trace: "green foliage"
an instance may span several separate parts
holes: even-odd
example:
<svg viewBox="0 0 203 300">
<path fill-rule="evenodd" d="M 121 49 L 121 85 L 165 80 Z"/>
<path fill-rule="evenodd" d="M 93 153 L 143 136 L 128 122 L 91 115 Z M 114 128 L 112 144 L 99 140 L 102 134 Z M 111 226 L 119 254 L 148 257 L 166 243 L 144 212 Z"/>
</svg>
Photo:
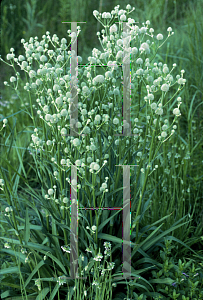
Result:
<svg viewBox="0 0 203 300">
<path fill-rule="evenodd" d="M 137 278 L 129 282 L 113 279 L 122 274 L 122 212 L 102 211 L 79 211 L 79 274 L 88 276 L 86 280 L 70 280 L 70 254 L 61 248 L 70 244 L 70 207 L 66 206 L 66 213 L 62 212 L 56 200 L 66 196 L 70 197 L 70 191 L 61 188 L 70 169 L 66 170 L 67 174 L 60 173 L 61 181 L 57 186 L 56 197 L 48 200 L 45 197 L 46 192 L 55 182 L 55 166 L 46 154 L 29 151 L 30 135 L 35 133 L 33 128 L 40 128 L 40 135 L 45 129 L 36 112 L 36 94 L 29 95 L 24 89 L 27 79 L 23 73 L 17 89 L 10 91 L 5 87 L 2 91 L 2 101 L 0 121 L 7 118 L 8 122 L 1 132 L 0 178 L 4 180 L 4 192 L 0 190 L 1 214 L 0 259 L 2 263 L 0 282 L 2 299 L 127 299 L 175 299 L 180 300 L 203 299 L 202 230 L 203 226 L 202 189 L 202 115 L 202 61 L 200 53 L 203 45 L 202 29 L 202 0 L 194 1 L 137 1 L 133 19 L 141 22 L 149 19 L 156 32 L 163 31 L 170 25 L 176 33 L 163 47 L 154 59 L 168 64 L 170 69 L 175 61 L 180 69 L 184 68 L 187 81 L 184 90 L 180 92 L 182 98 L 181 117 L 177 122 L 177 134 L 159 148 L 156 157 L 155 152 L 158 142 L 153 143 L 154 165 L 158 164 L 158 170 L 150 172 L 148 181 L 138 166 L 131 173 L 132 220 L 131 237 L 131 252 L 132 261 L 131 274 Z M 49 1 L 45 2 L 34 0 L 26 1 L 20 0 L 13 6 L 12 1 L 2 1 L 2 34 L 4 41 L 1 54 L 4 59 L 12 46 L 15 45 L 16 57 L 24 51 L 20 42 L 21 38 L 28 39 L 32 36 L 44 34 L 47 30 L 62 37 L 67 37 L 67 24 L 61 24 L 62 21 L 83 21 L 87 24 L 79 24 L 82 30 L 78 40 L 78 53 L 86 64 L 92 46 L 102 50 L 96 35 L 96 23 L 91 11 L 98 8 L 98 2 L 88 1 Z M 109 192 L 105 194 L 98 190 L 105 177 L 87 173 L 85 177 L 78 175 L 80 208 L 90 207 L 90 199 L 99 200 L 101 206 L 108 206 L 112 198 L 116 207 L 122 206 L 123 185 L 121 168 L 115 167 L 119 160 L 114 155 L 118 149 L 107 139 L 113 132 L 113 125 L 99 131 L 101 154 L 109 154 L 110 160 L 104 168 L 110 179 L 107 185 Z M 138 151 L 148 151 L 150 146 L 149 140 L 141 149 L 130 144 L 128 153 L 120 146 L 120 159 L 127 159 L 130 165 L 135 163 L 135 155 Z M 104 248 L 102 241 L 110 241 L 113 245 L 109 263 L 105 256 L 102 264 L 94 259 Z M 111 10 L 116 3 L 99 1 L 101 12 Z M 145 111 L 142 107 L 139 112 L 143 119 L 141 123 L 144 133 L 146 128 Z M 135 95 L 132 107 L 134 118 L 140 97 Z M 106 98 L 103 90 L 102 93 L 93 92 L 93 100 Z M 43 138 L 47 140 L 52 138 L 52 132 L 46 128 Z M 3 81 L 13 75 L 5 64 L 5 77 Z M 97 225 L 96 235 L 91 230 L 91 225 Z M 115 263 L 114 270 L 107 270 L 111 262 Z M 87 110 L 94 108 L 93 102 L 87 104 Z M 129 1 L 121 3 L 120 9 L 124 8 Z M 168 113 L 168 120 L 172 121 L 174 116 Z M 172 101 L 169 111 L 174 108 L 175 101 Z M 121 85 L 121 80 L 117 78 L 117 85 Z M 119 102 L 114 105 L 121 110 Z M 69 147 L 69 153 L 74 152 L 73 148 Z M 170 99 L 175 89 L 169 93 Z M 98 74 L 105 74 L 104 69 Z M 105 275 L 99 274 L 103 269 Z M 58 158 L 62 154 L 58 151 Z M 96 288 L 96 284 L 103 289 Z"/>
<path fill-rule="evenodd" d="M 169 296 L 172 298 L 161 298 L 164 299 L 203 299 L 203 272 L 202 266 L 200 267 L 193 263 L 194 260 L 188 259 L 189 261 L 187 263 L 185 258 L 183 258 L 183 262 L 179 258 L 177 266 L 175 263 L 173 258 L 168 256 L 171 254 L 171 250 L 175 246 L 171 246 L 172 240 L 170 241 L 165 241 L 165 247 L 160 252 L 160 256 L 163 262 L 161 263 L 160 268 L 158 272 L 152 271 L 152 278 L 155 278 L 148 281 L 151 283 L 156 283 L 156 292 L 162 292 L 166 297 Z M 170 278 L 175 283 L 165 286 L 162 282 L 162 278 L 166 278 L 166 277 Z"/>
</svg>

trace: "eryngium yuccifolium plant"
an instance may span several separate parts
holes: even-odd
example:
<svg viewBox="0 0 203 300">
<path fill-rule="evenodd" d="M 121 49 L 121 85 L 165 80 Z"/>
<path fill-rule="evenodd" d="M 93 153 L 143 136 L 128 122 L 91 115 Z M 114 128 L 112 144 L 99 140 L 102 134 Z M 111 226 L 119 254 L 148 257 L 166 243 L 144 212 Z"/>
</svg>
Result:
<svg viewBox="0 0 203 300">
<path fill-rule="evenodd" d="M 133 170 L 137 180 L 141 175 L 139 199 L 139 203 L 133 202 L 130 211 L 136 211 L 136 218 L 139 213 L 143 196 L 149 176 L 158 168 L 158 164 L 153 165 L 159 154 L 161 146 L 172 138 L 177 127 L 174 123 L 181 114 L 180 110 L 181 100 L 180 93 L 186 81 L 183 77 L 184 69 L 174 78 L 172 73 L 177 64 L 170 70 L 166 63 L 155 61 L 157 51 L 173 33 L 171 26 L 167 30 L 167 34 L 163 44 L 164 34 L 158 33 L 154 35 L 154 29 L 150 27 L 150 21 L 140 24 L 133 19 L 127 17 L 131 11 L 130 5 L 125 11 L 116 6 L 110 13 L 106 12 L 102 14 L 95 10 L 93 14 L 104 27 L 98 35 L 103 51 L 94 48 L 89 59 L 89 66 L 77 66 L 78 76 L 77 84 L 78 106 L 78 119 L 76 124 L 79 136 L 69 136 L 71 107 L 72 100 L 70 59 L 77 54 L 69 50 L 69 46 L 79 37 L 80 26 L 77 27 L 77 35 L 68 31 L 68 35 L 71 39 L 69 44 L 66 38 L 59 39 L 55 34 L 51 37 L 48 31 L 42 36 L 42 40 L 38 42 L 38 37 L 30 38 L 28 43 L 21 39 L 25 49 L 25 54 L 15 57 L 13 47 L 7 56 L 8 64 L 14 68 L 15 73 L 5 85 L 9 86 L 14 89 L 23 103 L 18 88 L 20 73 L 16 71 L 14 62 L 25 72 L 26 82 L 24 88 L 29 94 L 32 121 L 35 127 L 31 137 L 29 150 L 35 161 L 45 203 L 49 202 L 56 216 L 64 224 L 70 220 L 69 204 L 70 184 L 77 184 L 78 190 L 78 198 L 80 207 L 113 207 L 118 206 L 120 197 L 116 197 L 116 190 L 122 186 L 121 167 L 114 165 L 139 165 Z M 122 63 L 128 60 L 130 64 L 131 76 L 128 86 L 131 90 L 131 128 L 133 136 L 115 136 L 122 133 L 122 125 L 128 127 L 127 123 L 123 124 L 122 105 Z M 87 222 L 89 227 L 95 226 L 96 233 L 94 237 L 96 244 L 99 231 L 100 218 L 105 219 L 108 215 L 108 211 L 96 213 L 96 221 L 90 213 L 91 219 L 82 220 L 78 226 Z M 77 167 L 78 181 L 70 180 L 71 168 L 72 164 Z M 125 21 L 129 29 L 126 34 L 122 29 Z M 64 232 L 64 244 L 68 245 L 67 236 Z M 82 57 L 77 55 L 78 63 L 82 63 Z M 170 93 L 172 89 L 176 91 L 172 97 Z M 169 115 L 175 117 L 170 123 Z M 84 217 L 80 212 L 78 220 Z M 77 200 L 71 199 L 72 203 Z"/>
<path fill-rule="evenodd" d="M 35 128 L 30 146 L 35 149 L 44 150 L 44 155 L 55 161 L 56 171 L 65 170 L 72 163 L 76 164 L 81 175 L 85 172 L 84 167 L 89 169 L 90 173 L 99 173 L 103 165 L 107 163 L 108 157 L 97 151 L 101 145 L 101 135 L 98 139 L 98 130 L 103 131 L 106 137 L 103 141 L 104 145 L 108 145 L 108 140 L 113 143 L 114 135 L 122 132 L 122 119 L 121 108 L 117 105 L 122 102 L 121 86 L 117 86 L 117 78 L 122 75 L 122 70 L 118 66 L 122 64 L 124 50 L 131 53 L 131 98 L 132 107 L 137 108 L 138 104 L 135 101 L 139 82 L 146 86 L 143 92 L 145 96 L 141 101 L 145 106 L 145 113 L 138 111 L 140 117 L 132 120 L 133 128 L 133 133 L 138 133 L 133 140 L 138 143 L 140 149 L 143 144 L 146 133 L 152 139 L 153 130 L 157 129 L 154 140 L 158 139 L 163 144 L 175 131 L 169 123 L 166 117 L 168 111 L 168 105 L 172 100 L 167 98 L 171 86 L 177 85 L 177 95 L 187 81 L 183 77 L 184 70 L 181 71 L 181 75 L 177 75 L 175 80 L 171 73 L 176 66 L 175 63 L 170 71 L 166 64 L 156 62 L 152 63 L 156 47 L 161 48 L 160 41 L 164 39 L 162 34 L 153 35 L 154 29 L 149 27 L 151 21 L 147 21 L 140 26 L 134 24 L 136 20 L 126 17 L 130 12 L 119 10 L 118 6 L 110 13 L 99 14 L 96 10 L 93 14 L 105 28 L 102 32 L 102 40 L 98 31 L 101 44 L 104 51 L 102 52 L 94 48 L 92 52 L 92 56 L 88 58 L 90 65 L 83 68 L 78 68 L 78 118 L 79 138 L 63 137 L 68 134 L 70 111 L 67 106 L 71 104 L 70 77 L 70 72 L 69 68 L 71 52 L 65 38 L 59 39 L 55 34 L 51 39 L 48 30 L 39 43 L 38 37 L 30 38 L 29 43 L 22 39 L 25 50 L 25 55 L 20 55 L 16 59 L 13 47 L 7 57 L 14 69 L 14 61 L 25 72 L 28 79 L 24 89 L 34 97 L 37 105 L 33 105 L 41 121 L 42 128 Z M 123 44 L 122 22 L 127 22 L 130 29 L 131 46 Z M 17 90 L 20 75 L 17 71 L 10 79 L 10 86 Z M 181 97 L 177 97 L 177 107 L 173 107 L 172 112 L 176 119 L 180 114 Z M 148 124 L 145 132 L 138 129 L 143 120 Z M 101 68 L 91 66 L 95 65 L 107 66 L 103 75 L 99 74 Z M 172 30 L 169 26 L 166 41 L 170 36 Z M 117 138 L 114 143 L 118 147 L 120 142 Z M 68 31 L 72 40 L 76 37 Z M 148 153 L 145 160 L 145 165 L 150 163 L 147 159 Z M 120 25 L 113 23 L 117 18 Z M 78 56 L 78 62 L 82 62 L 82 58 Z M 51 44 L 55 50 L 49 50 Z M 137 156 L 144 155 L 138 151 Z M 80 159 L 76 160 L 78 152 Z M 86 138 L 81 134 L 88 134 Z M 4 85 L 9 85 L 6 81 Z M 161 95 L 157 92 L 161 91 Z"/>
<path fill-rule="evenodd" d="M 40 150 L 40 160 L 43 164 L 52 165 L 52 172 L 49 172 L 51 186 L 42 180 L 48 190 L 52 189 L 53 193 L 44 191 L 46 199 L 53 199 L 61 211 L 64 219 L 68 201 L 64 200 L 66 193 L 70 188 L 70 165 L 76 165 L 80 180 L 86 181 L 84 188 L 88 196 L 93 190 L 93 206 L 104 205 L 104 193 L 110 192 L 111 183 L 107 181 L 101 173 L 103 168 L 110 171 L 114 168 L 114 175 L 115 189 L 118 183 L 119 167 L 111 166 L 112 156 L 111 148 L 116 154 L 116 164 L 128 164 L 133 163 L 124 158 L 128 152 L 128 159 L 134 155 L 133 164 L 138 164 L 138 170 L 146 179 L 155 169 L 151 166 L 162 144 L 171 138 L 177 127 L 174 123 L 180 115 L 181 98 L 179 94 L 186 81 L 183 77 L 184 70 L 174 79 L 172 73 L 176 63 L 170 71 L 167 65 L 160 62 L 153 62 L 158 50 L 173 33 L 171 26 L 167 30 L 167 35 L 163 44 L 164 35 L 160 33 L 154 35 L 154 29 L 150 27 L 150 21 L 140 24 L 133 19 L 126 17 L 132 11 L 120 10 L 117 5 L 111 13 L 99 13 L 95 10 L 93 14 L 105 29 L 97 33 L 104 52 L 94 48 L 91 55 L 88 59 L 90 64 L 84 67 L 78 67 L 78 120 L 77 125 L 79 136 L 75 137 L 69 136 L 70 122 L 71 89 L 70 82 L 70 61 L 71 55 L 76 55 L 73 50 L 69 52 L 69 46 L 76 38 L 76 33 L 67 30 L 71 40 L 69 45 L 66 38 L 59 39 L 55 34 L 51 37 L 48 31 L 42 36 L 42 40 L 38 42 L 38 37 L 30 38 L 28 43 L 22 39 L 26 54 L 15 57 L 14 48 L 10 49 L 7 59 L 15 70 L 14 62 L 24 71 L 27 79 L 24 89 L 29 93 L 30 101 L 35 100 L 35 105 L 30 102 L 32 118 L 35 128 L 31 136 L 30 151 L 36 150 L 36 163 L 39 162 L 37 154 Z M 133 137 L 118 138 L 114 135 L 122 133 L 122 84 L 119 80 L 122 75 L 122 64 L 124 51 L 130 53 L 131 79 L 129 83 L 131 90 L 131 126 Z M 10 84 L 4 83 L 18 92 L 19 72 L 10 78 Z M 127 22 L 129 37 L 127 41 L 123 39 L 126 35 L 122 30 L 122 22 Z M 98 184 L 100 202 L 96 204 L 96 197 L 94 191 L 95 184 Z M 169 92 L 171 87 L 176 87 L 176 93 L 169 99 Z M 173 122 L 169 125 L 169 116 L 172 112 L 174 116 Z M 174 98 L 173 108 L 169 111 L 169 105 Z M 79 39 L 80 26 L 77 26 L 77 38 Z M 78 63 L 82 62 L 82 58 L 78 56 Z M 142 185 L 142 196 L 146 184 Z M 123 126 L 130 126 L 125 122 Z M 83 206 L 85 205 L 83 192 Z"/>
</svg>

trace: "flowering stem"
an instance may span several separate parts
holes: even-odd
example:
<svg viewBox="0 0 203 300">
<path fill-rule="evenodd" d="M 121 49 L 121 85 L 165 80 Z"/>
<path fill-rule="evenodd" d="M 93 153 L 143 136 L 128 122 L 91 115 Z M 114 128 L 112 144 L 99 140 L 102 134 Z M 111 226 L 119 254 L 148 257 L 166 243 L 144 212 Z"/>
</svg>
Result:
<svg viewBox="0 0 203 300">
<path fill-rule="evenodd" d="M 85 185 L 85 189 L 88 196 L 89 201 L 91 198 L 90 191 L 86 183 Z M 85 171 L 85 176 L 86 180 L 90 181 L 89 180 L 89 174 L 86 166 Z M 89 136 L 85 136 L 85 142 L 87 146 L 89 143 Z M 90 216 L 91 222 L 91 226 L 93 225 L 92 222 L 92 210 L 90 210 Z M 87 151 L 85 154 L 85 164 L 87 167 Z M 85 202 L 83 202 L 83 206 L 85 206 Z M 91 206 L 91 203 L 90 204 Z"/>
<path fill-rule="evenodd" d="M 136 213 L 135 219 L 136 219 L 140 211 L 141 204 L 144 191 L 147 181 L 148 177 L 149 169 L 148 167 L 147 170 L 144 182 L 142 189 L 142 192 L 140 194 L 140 198 L 138 206 Z M 153 145 L 154 138 L 156 130 L 153 130 L 152 142 L 151 143 L 149 157 L 149 164 L 151 160 L 151 157 Z M 137 220 L 136 229 L 136 240 L 138 240 L 139 223 Z M 143 152 L 145 149 L 146 139 L 145 138 L 145 142 Z M 148 124 L 147 122 L 147 126 L 146 133 L 148 129 Z M 157 123 L 156 125 L 158 124 L 158 120 L 157 119 Z"/>
<path fill-rule="evenodd" d="M 141 86 L 140 77 L 138 80 L 138 91 L 139 97 L 138 95 L 139 99 L 139 103 L 138 112 L 137 118 L 139 115 L 140 108 L 141 96 Z"/>
<path fill-rule="evenodd" d="M 101 126 L 99 130 L 100 132 L 100 157 L 102 157 L 102 149 L 101 136 Z M 102 181 L 101 175 L 101 171 L 100 174 L 100 185 L 101 183 L 101 179 Z"/>
<path fill-rule="evenodd" d="M 166 197 L 166 193 L 164 193 L 164 211 L 163 215 L 167 214 L 166 213 L 167 205 Z M 164 154 L 164 161 L 167 161 L 166 154 L 166 146 L 164 142 L 163 146 Z M 156 211 L 157 213 L 157 208 Z"/>
<path fill-rule="evenodd" d="M 120 177 L 121 167 L 117 167 L 118 169 L 117 177 L 116 180 L 114 190 L 116 190 L 118 183 Z M 121 143 L 119 143 L 119 162 L 120 164 L 121 152 Z"/>
<path fill-rule="evenodd" d="M 94 207 L 96 207 L 96 202 L 95 199 L 96 201 L 95 196 L 95 188 L 96 174 L 92 173 L 92 181 L 93 193 L 93 197 Z M 96 235 L 95 244 L 97 240 L 98 230 L 98 225 L 97 223 Z M 97 222 L 98 224 L 98 219 L 97 212 L 95 211 Z M 92 220 L 91 221 L 92 223 Z"/>
<path fill-rule="evenodd" d="M 35 129 L 37 127 L 35 121 L 34 115 L 33 112 L 33 108 L 31 100 L 30 91 L 29 93 L 29 97 L 30 105 L 31 109 L 32 119 L 34 123 Z M 26 79 L 28 83 L 28 81 L 27 74 L 25 72 Z"/>
</svg>

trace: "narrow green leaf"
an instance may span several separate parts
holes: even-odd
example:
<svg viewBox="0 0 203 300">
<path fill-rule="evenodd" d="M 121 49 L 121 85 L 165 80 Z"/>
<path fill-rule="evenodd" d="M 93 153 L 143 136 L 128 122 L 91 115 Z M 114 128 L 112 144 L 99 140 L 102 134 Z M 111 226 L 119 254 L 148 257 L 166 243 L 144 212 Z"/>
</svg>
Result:
<svg viewBox="0 0 203 300">
<path fill-rule="evenodd" d="M 11 291 L 5 291 L 5 292 L 1 294 L 1 299 L 8 298 L 6 297 L 11 296 Z"/>
<path fill-rule="evenodd" d="M 110 198 L 112 195 L 121 190 L 123 190 L 123 187 L 119 188 L 115 190 L 107 195 L 107 198 Z"/>
<path fill-rule="evenodd" d="M 6 119 L 7 119 L 13 116 L 22 112 L 26 112 L 22 110 L 20 111 L 19 111 L 13 114 L 6 117 Z M 2 118 L 1 120 L 0 118 L 0 122 L 3 121 L 4 118 Z"/>
<path fill-rule="evenodd" d="M 168 236 L 167 238 L 175 241 L 179 243 L 190 250 L 191 251 L 196 255 L 202 259 L 202 255 L 201 257 L 197 252 L 192 249 L 187 245 L 178 239 L 172 236 Z M 185 224 L 180 224 L 182 225 L 186 224 L 184 223 Z"/>
<path fill-rule="evenodd" d="M 30 230 L 35 230 L 40 231 L 44 228 L 42 226 L 38 225 L 29 224 L 30 226 Z M 20 220 L 20 221 L 25 223 L 25 220 L 19 217 L 16 217 L 16 219 Z M 24 226 L 18 226 L 18 228 L 17 226 L 18 230 L 22 230 L 26 227 Z M 15 229 L 11 228 L 13 229 L 9 229 L 8 232 L 13 232 L 11 231 L 15 232 Z"/>
<path fill-rule="evenodd" d="M 73 294 L 75 291 L 74 292 L 74 287 L 71 287 L 70 290 L 69 296 L 68 300 L 71 299 L 72 299 Z"/>
<path fill-rule="evenodd" d="M 24 234 L 24 238 L 25 244 L 26 246 L 30 238 L 30 229 L 29 218 L 28 211 L 28 207 L 26 207 L 26 212 L 25 223 Z"/>
<path fill-rule="evenodd" d="M 145 251 L 151 247 L 151 246 L 156 244 L 156 242 L 163 238 L 165 236 L 170 232 L 175 230 L 175 229 L 180 227 L 181 226 L 182 226 L 187 223 L 189 222 L 187 220 L 187 222 L 180 224 L 174 227 L 173 226 L 169 229 L 165 231 L 155 238 L 150 241 L 150 242 L 145 245 L 144 244 L 143 250 Z M 192 249 L 183 243 L 179 240 L 178 241 L 188 248 L 190 248 L 192 251 Z"/>
<path fill-rule="evenodd" d="M 49 251 L 53 253 L 54 251 L 54 249 L 52 249 L 46 246 L 34 243 L 27 242 L 29 243 L 26 246 L 27 248 L 36 249 L 39 251 L 43 250 L 44 251 Z M 13 243 L 19 245 L 20 245 L 20 241 L 18 240 L 8 238 L 4 237 L 0 237 L 2 239 L 7 241 L 8 242 Z"/>
<path fill-rule="evenodd" d="M 122 208 L 119 210 L 114 214 L 99 225 L 98 230 L 99 233 L 105 225 L 116 215 L 122 210 Z"/>
<path fill-rule="evenodd" d="M 150 266 L 150 267 L 145 268 L 138 271 L 137 269 L 136 272 L 126 273 L 126 275 L 129 275 L 136 278 L 140 277 L 140 279 L 144 281 L 153 288 L 151 284 L 150 285 L 149 281 L 139 275 L 139 273 L 141 273 L 147 270 L 148 269 L 152 268 L 154 266 Z M 118 277 L 123 276 L 123 272 L 119 272 L 113 275 L 111 276 L 114 277 Z M 125 280 L 124 282 L 120 282 L 119 280 L 119 285 L 120 283 L 124 283 L 126 284 Z M 111 281 L 113 282 L 117 281 L 116 279 L 114 280 Z M 147 290 L 149 293 L 148 289 Z M 122 280 L 121 278 L 120 280 Z"/>
<path fill-rule="evenodd" d="M 55 287 L 52 292 L 49 298 L 49 300 L 53 300 L 60 287 L 61 286 L 57 283 L 55 286 Z"/>
<path fill-rule="evenodd" d="M 35 274 L 40 268 L 42 266 L 46 263 L 42 260 L 43 261 L 41 261 L 37 264 L 32 272 L 27 279 L 24 286 L 26 289 L 27 284 L 28 285 Z"/>
<path fill-rule="evenodd" d="M 17 173 L 17 175 L 19 175 L 22 180 L 28 184 L 27 180 L 22 177 L 13 167 L 8 161 L 9 160 L 4 159 L 4 162 L 9 165 L 9 166 L 13 171 Z"/>
<path fill-rule="evenodd" d="M 172 285 L 171 284 L 175 281 L 170 278 L 159 279 L 161 278 L 158 279 L 152 279 L 148 281 L 151 283 L 166 284 Z"/>
<path fill-rule="evenodd" d="M 27 175 L 24 168 L 22 160 L 24 156 L 26 149 L 23 151 L 21 155 L 19 154 L 18 147 L 16 147 L 16 151 L 19 159 L 20 164 L 18 172 L 20 173 L 21 167 L 22 169 L 25 177 L 27 180 Z M 16 146 L 16 143 L 15 144 Z"/>
<path fill-rule="evenodd" d="M 27 15 L 30 17 L 32 16 L 33 12 L 33 10 L 30 4 L 29 3 L 28 1 L 26 4 Z"/>
<path fill-rule="evenodd" d="M 45 27 L 41 24 L 37 23 L 36 26 L 39 27 L 43 28 Z"/>
<path fill-rule="evenodd" d="M 36 300 L 43 300 L 50 291 L 51 290 L 47 287 L 43 289 L 37 297 Z"/>
<path fill-rule="evenodd" d="M 146 232 L 150 230 L 150 228 L 151 228 L 155 225 L 159 223 L 170 216 L 172 214 L 168 215 L 157 221 L 150 225 L 144 227 L 144 228 L 143 227 L 141 231 L 142 233 L 139 237 L 137 243 L 135 248 L 134 246 L 133 252 L 133 256 L 138 249 L 139 248 L 141 248 L 143 244 L 147 243 L 145 242 L 149 239 L 149 235 L 146 240 L 142 241 L 141 245 L 139 242 L 141 238 L 144 234 Z M 154 231 L 150 234 L 152 235 L 156 232 Z M 159 226 L 159 228 L 164 224 L 162 223 L 163 224 Z M 145 230 L 145 228 L 146 228 L 148 229 Z M 155 229 L 156 231 L 158 230 L 156 229 Z"/>
<path fill-rule="evenodd" d="M 191 100 L 190 107 L 188 115 L 188 124 L 190 122 L 191 118 L 192 108 L 196 95 L 198 91 L 196 91 Z"/>
<path fill-rule="evenodd" d="M 45 255 L 49 257 L 56 262 L 56 263 L 61 269 L 64 273 L 65 274 L 67 274 L 67 271 L 62 263 L 54 256 L 48 252 L 46 250 L 46 252 L 42 250 L 41 252 L 45 254 Z M 55 255 L 55 252 L 54 253 Z"/>
<path fill-rule="evenodd" d="M 150 228 L 156 225 L 166 219 L 172 215 L 172 213 L 170 214 L 166 216 L 165 216 L 159 220 L 156 221 L 150 225 L 149 224 L 149 228 Z"/>
<path fill-rule="evenodd" d="M 0 270 L 0 275 L 2 275 L 12 273 L 19 273 L 19 268 L 17 267 L 11 267 L 4 269 Z"/>
<path fill-rule="evenodd" d="M 61 254 L 59 240 L 59 236 L 57 232 L 56 223 L 56 222 L 53 218 L 52 220 L 52 235 L 55 242 L 55 252 L 57 256 L 60 260 L 61 256 Z"/>
<path fill-rule="evenodd" d="M 5 300 L 23 300 L 25 299 L 21 297 L 23 296 L 12 296 L 10 299 L 10 297 Z M 36 300 L 36 297 L 34 296 L 35 297 L 31 296 L 27 296 L 26 300 Z"/>
<path fill-rule="evenodd" d="M 103 233 L 99 233 L 98 236 L 99 238 L 110 241 L 114 243 L 117 243 L 122 244 L 123 242 L 123 240 L 114 236 L 107 234 Z M 132 245 L 136 245 L 136 244 L 131 242 L 127 243 L 126 241 L 126 244 Z"/>
<path fill-rule="evenodd" d="M 0 253 L 2 252 L 7 253 L 13 256 L 14 257 L 18 256 L 17 257 L 19 258 L 20 258 L 20 259 L 24 264 L 26 256 L 26 255 L 20 252 L 12 251 L 14 250 L 2 248 L 0 251 Z"/>
<path fill-rule="evenodd" d="M 0 285 L 8 287 L 8 286 L 13 288 L 21 290 L 22 287 L 19 285 L 14 284 L 9 282 L 4 282 L 6 281 L 3 282 L 1 281 Z M 27 292 L 32 293 L 33 293 L 33 290 L 35 290 L 34 287 L 32 291 L 32 289 L 33 288 L 30 289 L 26 289 Z M 3 299 L 2 295 L 1 293 L 1 296 Z"/>
<path fill-rule="evenodd" d="M 137 245 L 136 243 L 136 248 L 135 246 L 132 253 L 132 257 L 137 251 L 137 248 L 141 248 L 142 246 L 142 250 L 145 251 L 149 248 L 151 247 L 148 247 L 148 243 L 147 242 L 149 239 L 150 241 L 153 236 L 154 235 L 155 235 L 158 230 L 159 232 L 159 230 L 164 223 L 163 223 L 153 231 L 143 242 Z M 151 242 L 152 245 L 156 243 L 152 242 L 154 241 L 154 238 Z M 145 248 L 143 245 L 145 245 L 146 244 Z"/>
</svg>

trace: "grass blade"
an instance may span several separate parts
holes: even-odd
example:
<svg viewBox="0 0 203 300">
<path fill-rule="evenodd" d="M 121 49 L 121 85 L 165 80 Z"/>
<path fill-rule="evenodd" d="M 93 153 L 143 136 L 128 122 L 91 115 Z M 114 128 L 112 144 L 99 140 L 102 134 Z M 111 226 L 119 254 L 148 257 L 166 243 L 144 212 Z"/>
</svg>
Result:
<svg viewBox="0 0 203 300">
<path fill-rule="evenodd" d="M 24 238 L 25 244 L 26 246 L 30 238 L 30 229 L 29 218 L 28 211 L 28 207 L 26 207 L 26 216 L 25 221 L 24 234 Z"/>
</svg>

